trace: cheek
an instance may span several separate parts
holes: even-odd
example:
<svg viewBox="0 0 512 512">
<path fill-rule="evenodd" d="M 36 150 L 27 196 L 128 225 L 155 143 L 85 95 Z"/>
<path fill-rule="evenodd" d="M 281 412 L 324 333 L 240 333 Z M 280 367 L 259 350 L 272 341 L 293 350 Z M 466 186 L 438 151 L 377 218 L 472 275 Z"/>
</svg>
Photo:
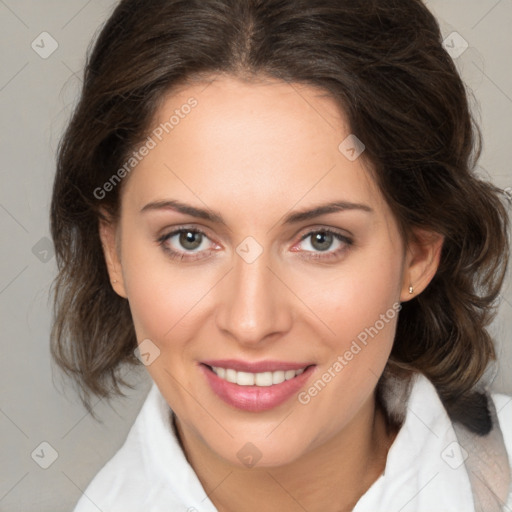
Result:
<svg viewBox="0 0 512 512">
<path fill-rule="evenodd" d="M 186 269 L 168 259 L 164 252 L 153 241 L 145 240 L 141 235 L 137 238 L 136 233 L 128 233 L 123 239 L 122 254 L 123 277 L 138 340 L 146 338 L 152 339 L 155 343 L 160 344 L 172 338 L 174 329 L 180 327 L 180 338 L 187 334 L 182 331 L 192 322 L 196 308 L 210 287 L 207 272 L 200 269 Z"/>
<path fill-rule="evenodd" d="M 330 278 L 308 278 L 300 292 L 307 298 L 307 304 L 330 329 L 323 338 L 322 363 L 312 387 L 306 390 L 302 403 L 312 401 L 319 415 L 324 415 L 327 423 L 337 429 L 337 416 L 329 409 L 334 404 L 349 416 L 359 404 L 364 402 L 371 393 L 389 357 L 393 344 L 400 306 L 400 296 L 402 273 L 402 261 L 394 245 L 383 237 L 383 241 L 352 255 L 333 272 Z M 321 394 L 323 399 L 314 398 Z"/>
<path fill-rule="evenodd" d="M 402 277 L 402 262 L 396 251 L 388 244 L 376 243 L 374 247 L 355 252 L 344 262 L 330 272 L 320 271 L 298 274 L 294 277 L 297 284 L 296 289 L 299 295 L 305 298 L 305 302 L 324 324 L 328 325 L 331 336 L 325 337 L 334 349 L 341 350 L 362 332 L 378 323 L 379 330 L 385 338 L 393 334 L 394 313 L 399 303 Z M 381 325 L 381 315 L 385 315 L 385 326 Z"/>
</svg>

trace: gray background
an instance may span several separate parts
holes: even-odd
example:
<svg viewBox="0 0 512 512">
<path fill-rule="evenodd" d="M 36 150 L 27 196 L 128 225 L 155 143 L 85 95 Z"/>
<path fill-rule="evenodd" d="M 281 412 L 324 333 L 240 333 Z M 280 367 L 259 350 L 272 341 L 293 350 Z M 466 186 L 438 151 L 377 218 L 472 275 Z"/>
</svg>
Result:
<svg viewBox="0 0 512 512">
<path fill-rule="evenodd" d="M 81 406 L 72 387 L 53 366 L 49 358 L 48 341 L 50 322 L 49 286 L 55 274 L 55 260 L 49 240 L 48 215 L 57 143 L 77 97 L 85 53 L 91 39 L 108 16 L 115 2 L 111 0 L 0 0 L 0 36 L 2 51 L 0 66 L 0 99 L 2 118 L 0 141 L 0 226 L 2 237 L 2 255 L 0 271 L 0 324 L 2 328 L 2 355 L 0 362 L 0 510 L 6 512 L 53 512 L 70 511 L 91 479 L 121 445 L 141 406 L 151 383 L 143 368 L 129 377 L 139 387 L 125 399 L 114 401 L 114 409 L 99 401 L 94 408 L 104 423 L 95 422 Z M 512 98 L 512 0 L 429 0 L 428 5 L 440 21 L 444 38 L 456 30 L 468 43 L 469 48 L 455 60 L 467 85 L 474 95 L 473 107 L 483 129 L 484 149 L 479 172 L 504 189 L 512 186 L 511 158 Z M 494 383 L 494 390 L 512 394 L 512 342 L 512 292 L 507 285 L 493 330 L 497 338 L 500 368 Z M 41 32 L 48 32 L 58 45 L 56 51 L 47 57 L 52 41 Z M 58 457 L 46 470 L 39 466 L 52 461 L 52 455 Z"/>
</svg>

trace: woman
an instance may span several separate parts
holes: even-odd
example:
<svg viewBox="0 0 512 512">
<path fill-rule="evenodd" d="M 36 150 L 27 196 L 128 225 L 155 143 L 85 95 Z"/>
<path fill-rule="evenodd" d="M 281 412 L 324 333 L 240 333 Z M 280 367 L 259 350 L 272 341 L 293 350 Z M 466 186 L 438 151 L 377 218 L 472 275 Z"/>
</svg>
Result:
<svg viewBox="0 0 512 512">
<path fill-rule="evenodd" d="M 52 353 L 64 370 L 75 377 L 89 411 L 91 394 L 107 398 L 120 392 L 120 370 L 128 364 L 145 364 L 154 384 L 124 446 L 95 477 L 75 511 L 354 511 L 498 511 L 505 505 L 510 485 L 511 408 L 505 395 L 490 395 L 484 373 L 496 355 L 487 330 L 508 264 L 508 219 L 497 188 L 478 179 L 472 170 L 481 150 L 463 84 L 443 45 L 436 20 L 419 0 L 374 1 L 312 0 L 122 0 L 103 29 L 87 62 L 82 96 L 60 147 L 51 211 L 52 229 L 58 259 Z"/>
</svg>

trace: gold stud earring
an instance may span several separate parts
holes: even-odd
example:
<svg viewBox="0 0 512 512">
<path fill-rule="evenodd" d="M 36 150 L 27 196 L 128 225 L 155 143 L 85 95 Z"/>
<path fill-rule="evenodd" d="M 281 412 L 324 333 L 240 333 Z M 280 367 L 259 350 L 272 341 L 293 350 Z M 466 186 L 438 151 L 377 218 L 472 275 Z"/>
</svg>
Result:
<svg viewBox="0 0 512 512">
<path fill-rule="evenodd" d="M 413 294 L 414 292 L 413 286 L 411 284 L 409 287 L 409 294 Z"/>
</svg>

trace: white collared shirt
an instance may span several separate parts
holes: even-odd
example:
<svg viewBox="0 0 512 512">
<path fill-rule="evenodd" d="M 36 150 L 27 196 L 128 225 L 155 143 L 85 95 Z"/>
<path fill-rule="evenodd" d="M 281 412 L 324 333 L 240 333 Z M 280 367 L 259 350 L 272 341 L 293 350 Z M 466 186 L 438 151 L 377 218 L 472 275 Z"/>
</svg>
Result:
<svg viewBox="0 0 512 512">
<path fill-rule="evenodd" d="M 352 512 L 474 512 L 474 503 L 468 474 L 453 426 L 432 383 L 421 374 L 415 374 L 412 386 L 405 419 L 388 453 L 384 472 L 358 501 Z M 154 383 L 124 444 L 100 471 L 89 485 L 73 512 L 218 512 L 207 496 L 196 474 L 187 461 L 172 427 L 169 406 Z M 512 397 L 501 394 L 492 394 L 510 463 L 512 460 Z M 511 491 L 504 511 L 512 512 L 512 495 Z"/>
</svg>

